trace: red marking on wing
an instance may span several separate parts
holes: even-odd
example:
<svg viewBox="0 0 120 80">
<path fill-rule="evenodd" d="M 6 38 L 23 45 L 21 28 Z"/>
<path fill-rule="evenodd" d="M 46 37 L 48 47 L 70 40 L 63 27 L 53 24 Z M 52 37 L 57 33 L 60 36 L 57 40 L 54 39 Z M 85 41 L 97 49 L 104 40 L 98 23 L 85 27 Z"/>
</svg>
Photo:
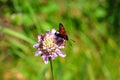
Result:
<svg viewBox="0 0 120 80">
<path fill-rule="evenodd" d="M 63 25 L 60 23 L 59 26 L 59 31 L 60 37 L 64 38 L 64 39 L 68 40 L 68 36 L 67 35 Z"/>
</svg>

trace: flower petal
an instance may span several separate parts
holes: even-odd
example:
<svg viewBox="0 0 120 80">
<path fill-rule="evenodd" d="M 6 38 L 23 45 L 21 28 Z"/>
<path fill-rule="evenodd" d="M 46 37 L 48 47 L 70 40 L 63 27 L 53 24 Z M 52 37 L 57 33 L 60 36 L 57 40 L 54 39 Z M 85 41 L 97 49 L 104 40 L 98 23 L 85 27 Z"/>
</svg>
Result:
<svg viewBox="0 0 120 80">
<path fill-rule="evenodd" d="M 35 44 L 34 43 L 33 48 L 39 48 L 39 44 Z"/>
<path fill-rule="evenodd" d="M 52 29 L 52 32 L 50 33 L 55 34 L 56 30 L 57 29 Z"/>
<path fill-rule="evenodd" d="M 44 34 L 40 34 L 42 35 L 38 35 L 38 42 L 42 42 L 44 39 Z"/>
<path fill-rule="evenodd" d="M 58 56 L 56 55 L 58 54 L 54 53 L 52 54 L 51 55 L 51 59 L 53 60 Z"/>
<path fill-rule="evenodd" d="M 52 29 L 51 33 L 51 37 L 52 35 L 55 40 L 57 39 L 57 38 L 56 34 L 55 36 L 56 30 L 57 29 Z"/>
<path fill-rule="evenodd" d="M 61 52 L 58 48 L 56 51 L 59 56 L 64 57 L 67 55 L 63 52 Z"/>
<path fill-rule="evenodd" d="M 60 45 L 64 42 L 64 39 L 61 39 L 57 41 L 57 44 Z"/>
<path fill-rule="evenodd" d="M 40 51 L 36 51 L 35 54 L 35 56 L 38 56 L 42 54 L 42 52 Z"/>
<path fill-rule="evenodd" d="M 48 30 L 47 29 L 46 34 L 47 37 L 50 36 L 50 31 Z"/>
<path fill-rule="evenodd" d="M 62 46 L 57 47 L 60 49 L 65 48 L 66 47 L 62 45 Z"/>
<path fill-rule="evenodd" d="M 49 58 L 49 55 L 43 54 L 42 57 L 44 61 L 45 64 L 47 64 L 49 60 L 48 56 Z"/>
</svg>

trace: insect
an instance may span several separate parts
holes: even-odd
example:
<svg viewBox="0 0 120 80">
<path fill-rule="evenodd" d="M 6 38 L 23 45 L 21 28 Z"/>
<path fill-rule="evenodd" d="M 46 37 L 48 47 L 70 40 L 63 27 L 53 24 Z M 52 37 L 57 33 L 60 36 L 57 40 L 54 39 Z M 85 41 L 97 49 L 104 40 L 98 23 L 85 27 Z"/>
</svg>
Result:
<svg viewBox="0 0 120 80">
<path fill-rule="evenodd" d="M 64 27 L 60 22 L 59 27 L 59 31 L 54 34 L 57 36 L 63 38 L 66 40 L 68 40 L 68 37 Z"/>
</svg>

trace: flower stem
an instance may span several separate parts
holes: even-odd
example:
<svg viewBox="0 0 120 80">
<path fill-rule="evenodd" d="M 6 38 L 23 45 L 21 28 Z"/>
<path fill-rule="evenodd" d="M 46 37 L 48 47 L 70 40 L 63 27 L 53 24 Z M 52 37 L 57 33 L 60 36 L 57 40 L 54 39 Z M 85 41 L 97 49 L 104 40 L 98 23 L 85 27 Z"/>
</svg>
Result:
<svg viewBox="0 0 120 80">
<path fill-rule="evenodd" d="M 54 80 L 54 76 L 52 63 L 51 57 L 49 57 L 50 65 L 52 77 L 52 80 Z"/>
</svg>

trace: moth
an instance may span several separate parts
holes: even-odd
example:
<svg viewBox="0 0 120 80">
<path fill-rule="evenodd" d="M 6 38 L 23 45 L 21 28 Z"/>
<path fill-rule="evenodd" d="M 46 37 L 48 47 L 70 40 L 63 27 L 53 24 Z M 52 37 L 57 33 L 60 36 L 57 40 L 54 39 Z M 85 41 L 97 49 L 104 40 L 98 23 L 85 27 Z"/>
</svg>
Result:
<svg viewBox="0 0 120 80">
<path fill-rule="evenodd" d="M 70 40 L 68 38 L 68 36 L 62 23 L 59 23 L 59 31 L 55 33 L 56 36 L 62 38 L 66 40 Z"/>
</svg>

